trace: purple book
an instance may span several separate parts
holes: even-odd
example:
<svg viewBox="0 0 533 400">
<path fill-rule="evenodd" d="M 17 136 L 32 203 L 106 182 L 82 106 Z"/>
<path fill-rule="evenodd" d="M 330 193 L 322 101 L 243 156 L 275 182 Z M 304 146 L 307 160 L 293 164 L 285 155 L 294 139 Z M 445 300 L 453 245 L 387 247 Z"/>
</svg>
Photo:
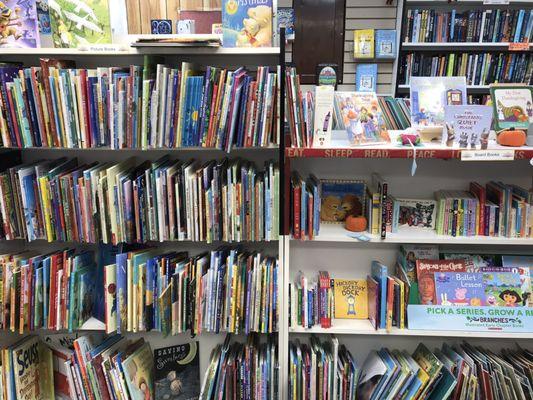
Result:
<svg viewBox="0 0 533 400">
<path fill-rule="evenodd" d="M 485 305 L 485 286 L 483 282 L 483 273 L 453 272 L 441 272 L 434 275 L 437 300 L 437 305 L 460 306 L 481 306 Z"/>
<path fill-rule="evenodd" d="M 35 48 L 40 46 L 36 2 L 34 1 L 4 0 L 3 3 L 4 6 L 1 11 L 2 16 L 2 20 L 1 24 L 5 26 L 0 41 L 0 48 Z"/>
</svg>

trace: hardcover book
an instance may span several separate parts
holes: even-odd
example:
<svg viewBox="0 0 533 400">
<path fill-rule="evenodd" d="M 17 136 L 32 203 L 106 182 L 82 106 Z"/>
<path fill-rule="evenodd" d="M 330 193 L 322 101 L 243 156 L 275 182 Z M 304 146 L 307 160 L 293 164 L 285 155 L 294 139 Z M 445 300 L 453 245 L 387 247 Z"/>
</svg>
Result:
<svg viewBox="0 0 533 400">
<path fill-rule="evenodd" d="M 411 114 L 411 123 L 414 128 L 443 126 L 445 121 L 445 105 L 465 105 L 467 101 L 466 82 L 465 77 L 411 77 L 410 86 Z"/>
<path fill-rule="evenodd" d="M 334 279 L 334 292 L 335 318 L 340 319 L 366 319 L 369 317 L 368 312 L 368 305 L 367 280 L 354 280 Z"/>
<path fill-rule="evenodd" d="M 396 58 L 396 30 L 375 30 L 375 54 L 376 58 Z"/>
<path fill-rule="evenodd" d="M 223 0 L 222 5 L 223 47 L 268 47 L 272 46 L 272 39 L 273 7 L 272 0 L 251 0 L 247 2 L 243 2 L 236 0 Z"/>
<path fill-rule="evenodd" d="M 374 29 L 366 29 L 362 30 L 358 29 L 359 30 L 354 30 L 354 58 L 358 59 L 365 58 L 374 58 Z"/>
<path fill-rule="evenodd" d="M 405 199 L 395 199 L 393 207 L 393 224 L 392 231 L 395 232 L 399 228 L 408 228 L 427 229 L 431 230 L 435 229 L 435 219 L 437 204 L 435 200 Z"/>
<path fill-rule="evenodd" d="M 486 303 L 491 306 L 514 307 L 522 306 L 522 294 L 520 276 L 518 273 L 503 272 L 485 272 L 483 275 L 483 282 L 485 287 Z"/>
<path fill-rule="evenodd" d="M 451 305 L 462 306 L 485 306 L 485 288 L 483 282 L 483 274 L 479 273 L 445 272 L 440 272 L 434 274 L 437 300 L 437 304 L 447 306 Z"/>
<path fill-rule="evenodd" d="M 379 318 L 380 314 L 379 305 L 379 286 L 377 281 L 370 276 L 367 276 L 368 305 L 368 317 L 373 327 L 377 330 L 379 327 Z"/>
<path fill-rule="evenodd" d="M 130 396 L 132 400 L 142 400 L 154 398 L 153 379 L 154 360 L 150 346 L 148 343 L 144 343 L 141 347 L 122 362 L 122 366 L 124 371 L 124 375 Z"/>
<path fill-rule="evenodd" d="M 38 24 L 37 10 L 35 1 L 5 0 L 2 5 L 0 20 L 1 31 L 0 36 L 0 48 L 35 48 L 40 47 Z"/>
<path fill-rule="evenodd" d="M 286 40 L 294 40 L 295 36 L 295 15 L 293 7 L 279 7 L 277 11 L 278 17 L 278 24 L 279 28 L 285 27 L 285 36 Z"/>
<path fill-rule="evenodd" d="M 378 68 L 378 64 L 358 64 L 356 67 L 356 92 L 376 92 Z"/>
<path fill-rule="evenodd" d="M 488 145 L 488 136 L 490 131 L 492 120 L 492 110 L 490 106 L 478 105 L 445 105 L 445 111 L 446 131 L 447 133 L 446 138 L 443 134 L 443 144 L 449 143 L 453 143 L 454 147 L 476 149 L 481 148 L 481 141 L 484 140 Z"/>
<path fill-rule="evenodd" d="M 413 245 L 405 244 L 400 247 L 400 251 L 399 260 L 408 277 L 411 282 L 416 282 L 416 264 L 417 260 L 434 260 L 439 258 L 439 251 L 438 246 L 432 245 Z"/>
<path fill-rule="evenodd" d="M 49 3 L 49 9 L 51 22 L 53 43 L 55 48 L 74 48 L 80 46 L 95 44 L 108 44 L 112 41 L 108 0 L 91 1 L 87 0 L 77 0 L 73 1 L 65 0 L 56 0 Z"/>
<path fill-rule="evenodd" d="M 436 305 L 437 301 L 434 276 L 436 273 L 447 272 L 466 272 L 466 265 L 464 260 L 417 260 L 416 265 L 418 286 L 420 301 L 422 305 Z"/>
<path fill-rule="evenodd" d="M 494 113 L 495 125 L 495 130 L 507 129 L 512 127 L 516 129 L 528 129 L 529 124 L 533 123 L 533 87 L 524 85 L 495 85 L 490 88 Z"/>
</svg>

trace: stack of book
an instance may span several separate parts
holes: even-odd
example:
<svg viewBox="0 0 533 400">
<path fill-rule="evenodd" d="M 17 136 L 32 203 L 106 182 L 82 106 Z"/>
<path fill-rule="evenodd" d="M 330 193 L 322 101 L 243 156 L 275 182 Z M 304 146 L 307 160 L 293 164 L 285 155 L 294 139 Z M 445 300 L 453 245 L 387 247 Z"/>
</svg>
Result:
<svg viewBox="0 0 533 400">
<path fill-rule="evenodd" d="M 388 130 L 406 130 L 411 126 L 410 119 L 411 112 L 410 109 L 410 100 L 405 98 L 394 98 L 390 96 L 378 96 L 379 104 L 383 113 L 382 115 Z"/>
<path fill-rule="evenodd" d="M 339 345 L 338 339 L 333 336 L 323 342 L 312 335 L 309 345 L 301 344 L 298 340 L 289 343 L 289 400 L 312 399 L 326 399 L 355 400 L 357 391 L 357 380 L 360 372 L 355 360 L 351 354 L 344 345 Z M 356 397 L 365 400 L 368 397 Z"/>
<path fill-rule="evenodd" d="M 6 161 L 0 170 L 0 205 L 2 227 L 1 237 L 7 239 L 25 238 L 30 241 L 40 239 L 96 243 L 100 241 L 111 244 L 182 240 L 201 241 L 262 241 L 277 240 L 279 233 L 279 169 L 275 163 L 267 162 L 263 170 L 246 161 L 236 160 L 210 161 L 202 164 L 193 160 L 184 162 L 170 159 L 167 155 L 154 162 L 145 161 L 139 164 L 133 158 L 117 163 L 95 163 L 79 165 L 77 159 L 62 159 L 18 165 L 17 155 L 8 161 L 6 153 Z"/>
<path fill-rule="evenodd" d="M 234 71 L 213 67 L 200 68 L 185 62 L 178 66 L 159 65 L 154 57 L 146 56 L 144 66 L 116 67 L 103 67 L 92 70 L 76 69 L 73 61 L 41 59 L 41 67 L 24 68 L 17 64 L 0 66 L 0 136 L 3 147 L 47 147 L 80 148 L 108 147 L 113 149 L 130 148 L 143 148 L 211 147 L 230 151 L 232 147 L 262 147 L 279 144 L 279 104 L 278 71 L 259 66 L 256 74 L 241 68 Z"/>
<path fill-rule="evenodd" d="M 291 177 L 291 207 L 292 235 L 294 238 L 303 239 L 307 238 L 312 239 L 319 234 L 320 222 L 320 210 L 321 206 L 320 195 L 320 182 L 315 176 L 311 175 L 307 180 L 303 180 L 295 170 Z"/>
<path fill-rule="evenodd" d="M 407 53 L 400 60 L 399 82 L 409 85 L 411 76 L 465 76 L 468 85 L 487 85 L 493 83 L 522 83 L 531 84 L 533 77 L 532 71 L 533 55 L 526 53 L 451 53 L 441 54 Z"/>
<path fill-rule="evenodd" d="M 237 343 L 230 344 L 229 335 L 223 344 L 216 347 L 211 354 L 209 366 L 204 376 L 199 398 L 207 400 L 224 399 L 249 399 L 266 400 L 279 398 L 278 386 L 279 382 L 279 359 L 276 341 L 271 338 L 265 343 L 261 343 L 258 336 L 249 335 L 245 344 Z"/>
<path fill-rule="evenodd" d="M 522 9 L 496 9 L 459 11 L 454 9 L 450 11 L 440 11 L 431 9 L 409 9 L 406 16 L 407 20 L 404 33 L 404 42 L 420 43 L 461 42 L 490 42 L 494 43 L 505 42 L 532 42 L 533 26 L 533 11 Z"/>
<path fill-rule="evenodd" d="M 151 249 L 116 254 L 116 261 L 105 265 L 105 320 L 107 333 L 159 331 L 165 336 L 189 331 L 194 334 L 209 332 L 248 333 L 252 332 L 269 333 L 278 331 L 278 291 L 279 269 L 277 260 L 260 254 L 249 254 L 229 249 L 222 249 L 192 257 L 182 252 L 164 252 Z"/>
<path fill-rule="evenodd" d="M 285 70 L 286 88 L 287 117 L 292 145 L 296 147 L 312 147 L 314 120 L 314 108 L 315 100 L 314 91 L 309 90 L 303 93 L 300 84 L 300 78 L 296 71 L 296 67 L 290 67 Z"/>
</svg>

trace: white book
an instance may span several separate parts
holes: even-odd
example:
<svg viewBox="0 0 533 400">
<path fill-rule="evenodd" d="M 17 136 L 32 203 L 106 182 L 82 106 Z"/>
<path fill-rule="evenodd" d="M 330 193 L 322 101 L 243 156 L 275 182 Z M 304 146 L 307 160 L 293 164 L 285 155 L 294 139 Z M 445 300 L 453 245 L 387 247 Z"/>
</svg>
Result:
<svg viewBox="0 0 533 400">
<path fill-rule="evenodd" d="M 323 86 L 317 86 L 315 89 L 315 105 L 314 122 L 313 126 L 314 132 L 313 147 L 318 148 L 325 148 L 330 146 L 331 142 L 331 135 L 333 115 L 333 107 L 335 90 L 333 86 L 325 85 Z"/>
<path fill-rule="evenodd" d="M 118 230 L 117 221 L 117 207 L 118 203 L 123 201 L 123 199 L 118 199 L 116 195 L 114 190 L 118 183 L 116 179 L 120 172 L 124 171 L 134 166 L 134 158 L 130 158 L 112 166 L 106 170 L 108 189 L 108 209 L 111 231 L 111 243 L 117 244 L 117 234 Z"/>
</svg>

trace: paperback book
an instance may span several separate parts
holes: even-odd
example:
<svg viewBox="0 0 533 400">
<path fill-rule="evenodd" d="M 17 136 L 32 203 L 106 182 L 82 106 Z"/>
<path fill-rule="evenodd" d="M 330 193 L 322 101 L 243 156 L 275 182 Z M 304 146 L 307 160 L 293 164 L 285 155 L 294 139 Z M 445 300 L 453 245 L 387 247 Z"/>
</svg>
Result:
<svg viewBox="0 0 533 400">
<path fill-rule="evenodd" d="M 272 46 L 273 18 L 273 7 L 272 0 L 263 0 L 265 1 L 252 0 L 244 3 L 236 0 L 224 0 L 222 3 L 222 15 L 223 43 L 224 47 L 268 47 Z"/>
</svg>

